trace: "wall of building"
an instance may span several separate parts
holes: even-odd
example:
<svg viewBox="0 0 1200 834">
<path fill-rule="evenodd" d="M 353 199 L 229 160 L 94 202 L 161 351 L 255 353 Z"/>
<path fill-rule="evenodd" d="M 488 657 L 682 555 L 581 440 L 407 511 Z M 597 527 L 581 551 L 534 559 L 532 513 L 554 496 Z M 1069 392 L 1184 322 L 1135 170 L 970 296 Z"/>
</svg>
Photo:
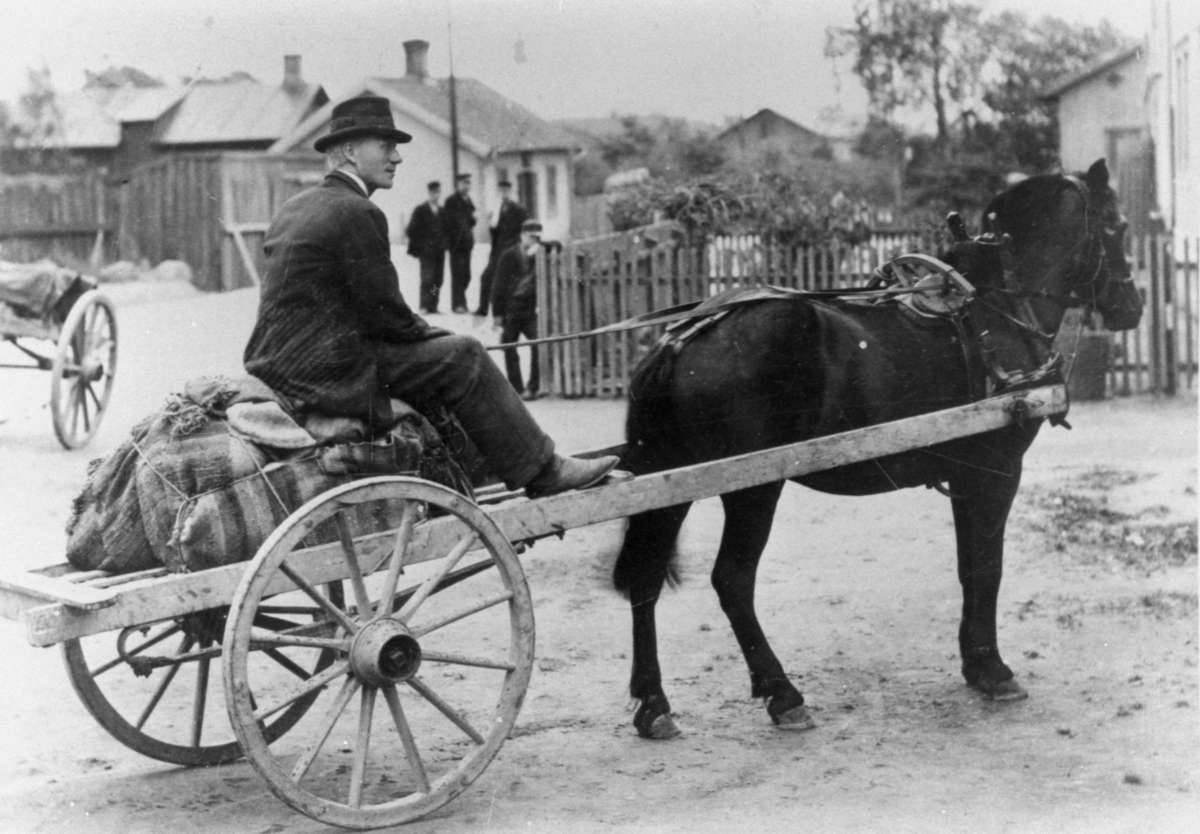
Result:
<svg viewBox="0 0 1200 834">
<path fill-rule="evenodd" d="M 1143 106 L 1146 72 L 1144 57 L 1131 59 L 1090 78 L 1063 93 L 1059 99 L 1060 151 L 1063 166 L 1068 170 L 1082 170 L 1103 156 L 1114 166 L 1120 162 L 1110 157 L 1114 141 L 1123 131 L 1131 133 L 1148 130 L 1148 121 Z"/>
<path fill-rule="evenodd" d="M 1188 237 L 1200 235 L 1200 5 L 1166 0 L 1153 0 L 1151 29 L 1147 37 L 1148 54 L 1148 75 L 1146 99 L 1150 118 L 1150 128 L 1155 144 L 1155 174 L 1160 212 L 1165 227 Z"/>
</svg>

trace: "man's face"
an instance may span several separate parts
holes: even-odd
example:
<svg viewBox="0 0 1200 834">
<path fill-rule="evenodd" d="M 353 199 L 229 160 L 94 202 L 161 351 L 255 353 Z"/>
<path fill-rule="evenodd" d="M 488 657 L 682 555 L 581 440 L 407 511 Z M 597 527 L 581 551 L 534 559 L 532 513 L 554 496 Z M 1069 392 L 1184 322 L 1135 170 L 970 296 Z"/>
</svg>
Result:
<svg viewBox="0 0 1200 834">
<path fill-rule="evenodd" d="M 511 187 L 507 186 L 500 186 L 499 193 L 502 201 L 509 201 L 511 198 Z"/>
<path fill-rule="evenodd" d="M 401 163 L 402 159 L 393 140 L 375 136 L 368 136 L 357 141 L 348 155 L 358 175 L 367 186 L 369 192 L 378 189 L 390 189 L 393 184 L 396 167 Z"/>
<path fill-rule="evenodd" d="M 458 192 L 463 195 L 467 195 L 471 188 L 471 184 L 469 180 L 458 180 L 456 187 Z"/>
<path fill-rule="evenodd" d="M 429 202 L 436 206 L 440 202 L 440 189 L 430 189 L 429 192 Z"/>
<path fill-rule="evenodd" d="M 521 231 L 521 244 L 524 249 L 529 250 L 534 250 L 539 245 L 541 238 L 541 232 L 535 231 Z"/>
</svg>

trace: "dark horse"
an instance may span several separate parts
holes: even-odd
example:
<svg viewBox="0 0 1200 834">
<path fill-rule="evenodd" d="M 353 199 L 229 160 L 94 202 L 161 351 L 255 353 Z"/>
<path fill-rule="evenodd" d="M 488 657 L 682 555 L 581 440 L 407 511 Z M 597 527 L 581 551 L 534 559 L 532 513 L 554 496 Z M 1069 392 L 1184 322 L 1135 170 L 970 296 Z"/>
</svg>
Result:
<svg viewBox="0 0 1200 834">
<path fill-rule="evenodd" d="M 978 288 L 972 316 L 977 332 L 986 333 L 985 361 L 972 362 L 957 328 L 948 322 L 921 320 L 895 305 L 796 297 L 741 305 L 681 347 L 663 345 L 645 359 L 631 387 L 627 427 L 627 464 L 637 473 L 661 471 L 966 404 L 979 395 L 982 367 L 1028 372 L 1046 366 L 1052 340 L 1069 305 L 1098 309 L 1110 330 L 1136 327 L 1143 307 L 1123 251 L 1125 228 L 1103 159 L 1078 176 L 1048 175 L 1029 178 L 996 197 L 983 214 L 987 241 L 1007 241 L 1007 247 L 967 240 L 941 256 Z M 990 432 L 796 478 L 797 483 L 825 492 L 858 496 L 917 486 L 941 486 L 951 497 L 964 606 L 958 638 L 965 682 L 998 700 L 1026 697 L 997 648 L 996 613 L 1006 521 L 1020 480 L 1023 458 L 1042 422 L 1033 418 Z M 721 495 L 726 521 L 711 580 L 749 666 L 753 696 L 765 699 L 767 711 L 777 726 L 796 729 L 812 726 L 801 694 L 790 682 L 758 622 L 753 604 L 757 563 L 768 539 L 782 481 Z M 674 545 L 690 503 L 633 515 L 614 572 L 615 585 L 630 598 L 633 622 L 632 696 L 641 702 L 633 723 L 644 738 L 668 738 L 678 734 L 662 684 L 656 644 L 655 607 L 664 582 L 673 576 Z"/>
</svg>

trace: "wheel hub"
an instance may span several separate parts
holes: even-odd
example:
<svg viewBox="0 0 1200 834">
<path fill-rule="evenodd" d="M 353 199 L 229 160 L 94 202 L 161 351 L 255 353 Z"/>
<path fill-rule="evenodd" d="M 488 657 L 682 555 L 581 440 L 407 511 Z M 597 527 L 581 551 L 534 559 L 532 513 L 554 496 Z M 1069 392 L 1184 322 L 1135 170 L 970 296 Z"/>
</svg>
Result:
<svg viewBox="0 0 1200 834">
<path fill-rule="evenodd" d="M 408 680 L 414 676 L 420 667 L 422 655 L 420 644 L 403 624 L 388 618 L 382 618 L 367 624 L 356 634 L 350 650 L 350 665 L 356 676 L 365 683 L 375 686 L 387 686 Z"/>
</svg>

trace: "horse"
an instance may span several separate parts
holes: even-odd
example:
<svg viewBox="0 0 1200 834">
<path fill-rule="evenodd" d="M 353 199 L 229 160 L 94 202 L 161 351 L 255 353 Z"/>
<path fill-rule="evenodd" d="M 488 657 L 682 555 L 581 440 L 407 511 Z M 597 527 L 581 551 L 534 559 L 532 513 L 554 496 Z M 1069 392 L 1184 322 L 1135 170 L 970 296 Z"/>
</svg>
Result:
<svg viewBox="0 0 1200 834">
<path fill-rule="evenodd" d="M 990 392 L 1052 377 L 1051 341 L 1070 305 L 1098 310 L 1110 330 L 1136 327 L 1143 307 L 1123 249 L 1126 227 L 1103 159 L 1083 173 L 1031 176 L 996 196 L 984 211 L 982 237 L 958 242 L 942 257 L 977 286 L 970 319 L 985 341 L 979 346 L 964 345 L 963 328 L 946 321 L 922 319 L 894 304 L 870 304 L 813 294 L 737 305 L 685 342 L 665 340 L 639 364 L 631 383 L 626 425 L 626 465 L 636 473 L 654 472 L 736 455 L 966 404 L 983 396 L 979 375 L 986 375 Z M 858 496 L 931 485 L 950 496 L 963 601 L 958 639 L 965 682 L 994 700 L 1014 700 L 1028 697 L 997 647 L 996 619 L 1006 521 L 1020 481 L 1023 458 L 1044 421 L 1030 418 L 990 432 L 793 478 L 798 484 L 832 494 Z M 779 481 L 721 495 L 726 520 L 710 579 L 749 668 L 752 697 L 763 699 L 772 723 L 787 730 L 814 727 L 803 698 L 772 650 L 754 611 L 755 576 L 784 482 Z M 677 582 L 674 545 L 691 503 L 643 512 L 630 517 L 613 571 L 614 587 L 630 600 L 633 629 L 631 695 L 638 705 L 633 723 L 642 738 L 665 739 L 679 735 L 661 679 L 654 612 L 664 584 Z"/>
</svg>

